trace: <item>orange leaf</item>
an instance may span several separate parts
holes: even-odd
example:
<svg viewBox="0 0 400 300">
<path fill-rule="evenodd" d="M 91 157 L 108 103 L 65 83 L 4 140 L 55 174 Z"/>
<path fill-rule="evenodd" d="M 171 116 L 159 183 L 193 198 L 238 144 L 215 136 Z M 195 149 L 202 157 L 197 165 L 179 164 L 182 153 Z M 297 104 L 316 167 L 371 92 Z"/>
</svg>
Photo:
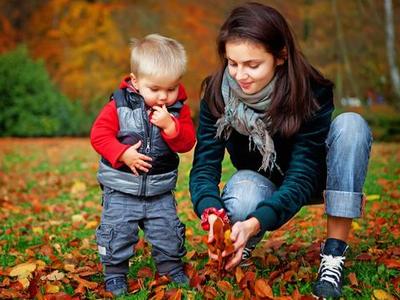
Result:
<svg viewBox="0 0 400 300">
<path fill-rule="evenodd" d="M 381 263 L 385 264 L 385 265 L 387 268 L 400 269 L 400 260 L 392 259 L 387 258 L 387 259 L 380 260 Z"/>
<path fill-rule="evenodd" d="M 351 286 L 353 286 L 357 287 L 358 285 L 358 281 L 355 273 L 353 272 L 352 272 L 348 275 L 349 281 L 350 279 Z"/>
<path fill-rule="evenodd" d="M 77 275 L 74 274 L 70 276 L 81 285 L 89 289 L 93 289 L 97 288 L 98 284 L 98 283 L 85 280 L 81 278 Z"/>
<path fill-rule="evenodd" d="M 216 289 L 210 286 L 205 286 L 203 290 L 203 295 L 205 299 L 215 299 L 217 297 L 218 293 Z"/>
<path fill-rule="evenodd" d="M 377 289 L 373 291 L 373 296 L 378 300 L 393 300 L 395 299 L 392 295 L 385 291 L 383 290 Z"/>
<path fill-rule="evenodd" d="M 233 291 L 233 289 L 232 285 L 228 282 L 224 280 L 222 280 L 217 282 L 217 286 L 219 289 L 225 293 L 227 293 Z"/>
<path fill-rule="evenodd" d="M 154 300 L 162 300 L 164 298 L 165 292 L 164 290 L 158 290 L 154 296 L 149 299 Z"/>
<path fill-rule="evenodd" d="M 180 289 L 171 289 L 166 292 L 165 295 L 168 300 L 181 300 L 182 296 L 182 290 Z"/>
<path fill-rule="evenodd" d="M 273 293 L 271 288 L 268 284 L 264 279 L 257 279 L 255 283 L 255 292 L 256 296 L 264 298 L 266 297 L 273 298 Z"/>
<path fill-rule="evenodd" d="M 236 282 L 239 284 L 244 276 L 244 274 L 241 268 L 240 267 L 236 267 L 235 274 Z"/>
</svg>

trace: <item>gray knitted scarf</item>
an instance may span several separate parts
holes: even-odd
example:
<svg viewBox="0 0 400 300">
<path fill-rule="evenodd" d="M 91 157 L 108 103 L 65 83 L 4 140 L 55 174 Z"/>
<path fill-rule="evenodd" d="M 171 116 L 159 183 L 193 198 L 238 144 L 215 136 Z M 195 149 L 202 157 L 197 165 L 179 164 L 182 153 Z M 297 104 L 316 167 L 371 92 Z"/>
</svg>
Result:
<svg viewBox="0 0 400 300">
<path fill-rule="evenodd" d="M 267 116 L 267 109 L 269 108 L 271 100 L 271 95 L 274 89 L 275 83 L 275 78 L 260 91 L 254 94 L 249 95 L 244 93 L 238 84 L 230 75 L 226 67 L 223 77 L 221 88 L 222 95 L 225 105 L 225 110 L 223 115 L 216 121 L 217 131 L 216 137 L 219 138 L 223 137 L 226 141 L 231 134 L 233 128 L 240 134 L 249 136 L 249 149 L 252 150 L 252 143 L 256 146 L 262 156 L 262 163 L 259 169 L 272 171 L 275 165 L 280 172 L 280 167 L 275 164 L 276 155 L 274 143 L 267 129 L 270 120 Z"/>
</svg>

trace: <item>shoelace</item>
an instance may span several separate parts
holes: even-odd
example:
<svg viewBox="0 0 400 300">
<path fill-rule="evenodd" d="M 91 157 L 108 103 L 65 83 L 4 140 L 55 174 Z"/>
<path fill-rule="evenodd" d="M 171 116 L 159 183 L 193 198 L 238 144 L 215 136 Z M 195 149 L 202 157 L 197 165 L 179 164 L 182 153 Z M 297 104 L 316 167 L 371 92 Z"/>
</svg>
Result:
<svg viewBox="0 0 400 300">
<path fill-rule="evenodd" d="M 253 249 L 245 247 L 243 250 L 242 257 L 243 260 L 249 259 L 251 256 L 252 251 Z"/>
<path fill-rule="evenodd" d="M 339 283 L 344 262 L 345 258 L 345 256 L 337 256 L 333 257 L 332 255 L 327 255 L 321 254 L 321 264 L 318 272 L 321 273 L 320 281 L 327 281 L 331 283 L 335 286 L 338 287 L 338 283 Z"/>
</svg>

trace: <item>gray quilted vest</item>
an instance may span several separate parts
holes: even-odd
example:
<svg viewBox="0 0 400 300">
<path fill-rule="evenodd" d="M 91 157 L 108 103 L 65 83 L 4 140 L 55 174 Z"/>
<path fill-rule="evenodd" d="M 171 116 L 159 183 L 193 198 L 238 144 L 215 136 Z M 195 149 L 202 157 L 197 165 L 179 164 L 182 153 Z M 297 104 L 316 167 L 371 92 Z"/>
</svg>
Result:
<svg viewBox="0 0 400 300">
<path fill-rule="evenodd" d="M 138 151 L 152 158 L 152 167 L 148 173 L 141 172 L 139 176 L 135 176 L 130 169 L 125 165 L 118 169 L 113 168 L 109 162 L 103 157 L 101 158 L 97 178 L 100 184 L 121 192 L 139 196 L 152 196 L 162 194 L 175 188 L 177 179 L 179 159 L 178 155 L 171 150 L 162 138 L 160 130 L 157 126 L 150 124 L 143 97 L 140 95 L 127 89 L 119 89 L 113 93 L 112 98 L 116 104 L 120 130 L 119 131 L 117 137 L 121 143 L 132 145 L 141 140 L 142 144 Z M 177 118 L 183 105 L 180 100 L 166 109 Z"/>
</svg>

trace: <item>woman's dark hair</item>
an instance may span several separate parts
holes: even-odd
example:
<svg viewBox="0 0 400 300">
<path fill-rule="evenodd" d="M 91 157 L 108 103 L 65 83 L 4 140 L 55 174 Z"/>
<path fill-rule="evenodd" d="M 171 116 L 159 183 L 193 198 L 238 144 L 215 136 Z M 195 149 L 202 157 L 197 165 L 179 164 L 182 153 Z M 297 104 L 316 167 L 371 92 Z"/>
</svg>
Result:
<svg viewBox="0 0 400 300">
<path fill-rule="evenodd" d="M 217 40 L 218 53 L 222 64 L 220 69 L 211 76 L 205 79 L 202 85 L 204 92 L 204 97 L 214 117 L 220 117 L 224 110 L 224 103 L 221 93 L 222 76 L 227 64 L 225 49 L 226 42 L 240 40 L 250 41 L 261 44 L 265 47 L 266 51 L 270 53 L 276 58 L 283 58 L 285 61 L 283 65 L 277 66 L 275 71 L 277 79 L 268 114 L 272 121 L 271 132 L 280 132 L 284 137 L 289 137 L 298 131 L 303 121 L 311 117 L 312 113 L 318 108 L 316 101 L 312 95 L 311 82 L 332 88 L 333 83 L 324 77 L 314 68 L 308 62 L 297 47 L 294 37 L 287 22 L 279 12 L 271 7 L 251 2 L 238 7 L 233 10 L 221 28 Z"/>
</svg>

